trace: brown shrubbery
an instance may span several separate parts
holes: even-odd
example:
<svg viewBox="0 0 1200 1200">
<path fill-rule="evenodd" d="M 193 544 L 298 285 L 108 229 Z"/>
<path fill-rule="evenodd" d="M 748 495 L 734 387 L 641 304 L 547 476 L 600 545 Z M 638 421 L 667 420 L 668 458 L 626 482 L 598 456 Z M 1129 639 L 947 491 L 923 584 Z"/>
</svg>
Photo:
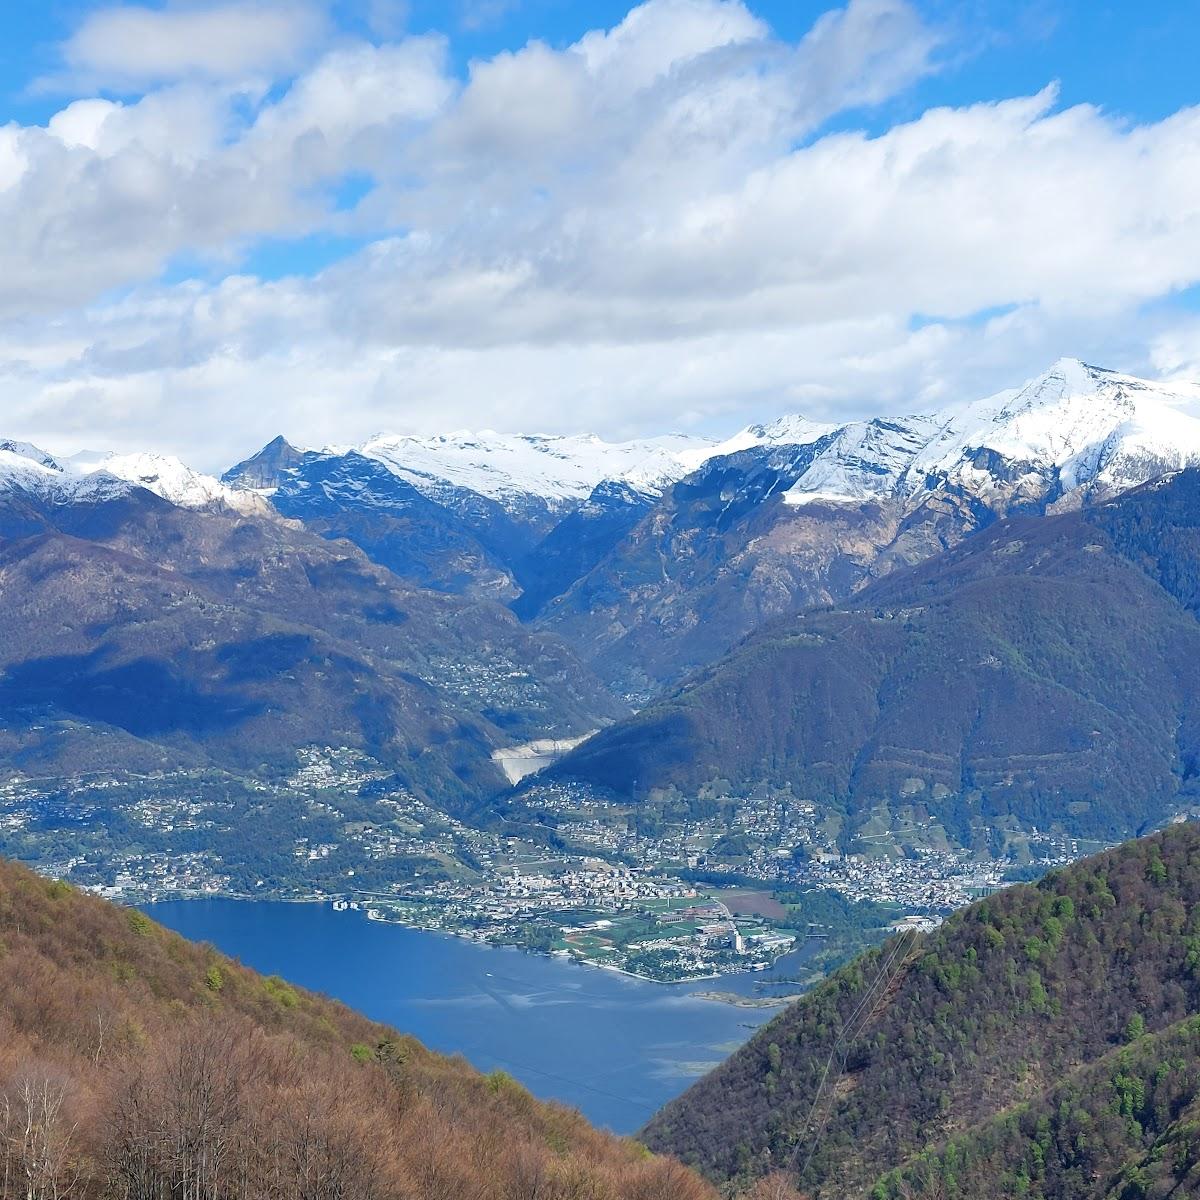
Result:
<svg viewBox="0 0 1200 1200">
<path fill-rule="evenodd" d="M 714 1193 L 693 1174 L 670 1160 L 652 1157 L 634 1143 L 597 1132 L 572 1110 L 540 1103 L 503 1073 L 485 1077 L 337 1004 L 263 977 L 128 912 L 4 864 L 0 868 L 0 1200 L 547 1200 L 711 1200 Z"/>
</svg>

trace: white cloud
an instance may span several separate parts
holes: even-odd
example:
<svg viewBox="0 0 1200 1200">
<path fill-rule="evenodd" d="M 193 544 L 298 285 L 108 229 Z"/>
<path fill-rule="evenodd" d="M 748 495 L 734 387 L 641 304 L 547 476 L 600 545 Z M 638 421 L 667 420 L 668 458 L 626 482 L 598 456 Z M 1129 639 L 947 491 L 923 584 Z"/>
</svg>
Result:
<svg viewBox="0 0 1200 1200">
<path fill-rule="evenodd" d="M 371 169 L 392 159 L 406 127 L 433 116 L 454 90 L 443 69 L 444 48 L 437 38 L 415 38 L 390 46 L 348 45 L 331 50 L 276 101 L 261 104 L 248 120 L 244 114 L 246 94 L 210 84 L 186 83 L 155 90 L 130 103 L 88 98 L 70 103 L 43 127 L 0 127 L 0 218 L 6 233 L 0 245 L 0 317 L 28 311 L 46 312 L 90 300 L 102 292 L 153 278 L 177 255 L 231 261 L 253 238 L 300 236 L 337 227 L 340 221 L 328 194 L 347 171 Z"/>
<path fill-rule="evenodd" d="M 765 328 L 738 328 L 631 342 L 455 344 L 430 339 L 398 345 L 369 341 L 330 319 L 337 302 L 291 280 L 270 284 L 235 277 L 212 289 L 174 289 L 133 296 L 70 327 L 28 328 L 12 342 L 0 340 L 1 379 L 12 429 L 56 451 L 96 445 L 141 446 L 180 453 L 198 467 L 219 470 L 282 430 L 303 445 L 344 442 L 383 428 L 436 432 L 463 426 L 633 435 L 680 427 L 722 432 L 787 411 L 804 411 L 816 419 L 923 408 L 988 394 L 1035 374 L 1064 351 L 1136 371 L 1148 366 L 1142 349 L 1155 333 L 1144 321 L 1105 325 L 1055 318 L 1033 307 L 980 325 L 934 324 L 915 331 L 887 314 Z"/>
<path fill-rule="evenodd" d="M 485 29 L 497 24 L 510 12 L 519 6 L 521 0 L 459 0 L 458 8 L 459 12 L 458 21 L 461 28 L 473 31 Z"/>
<path fill-rule="evenodd" d="M 102 8 L 90 14 L 63 47 L 63 57 L 69 72 L 96 85 L 126 88 L 197 77 L 212 80 L 236 80 L 293 70 L 328 29 L 322 10 L 307 0 L 242 1 L 210 5 L 174 4 L 162 9 L 129 4 Z"/>
<path fill-rule="evenodd" d="M 737 0 L 649 0 L 614 27 L 559 50 L 537 42 L 472 65 L 465 81 L 453 78 L 442 38 L 334 45 L 277 96 L 194 78 L 122 103 L 83 98 L 41 128 L 0 128 L 0 374 L 7 403 L 6 434 L 175 449 L 212 468 L 283 430 L 304 443 L 357 438 L 377 428 L 526 427 L 629 433 L 688 423 L 723 428 L 800 407 L 817 416 L 931 405 L 992 390 L 1030 375 L 1063 353 L 1127 369 L 1190 370 L 1200 359 L 1195 326 L 1142 305 L 1200 281 L 1200 108 L 1136 127 L 1088 105 L 1061 110 L 1055 92 L 925 113 L 880 135 L 819 132 L 828 117 L 888 99 L 931 71 L 940 40 L 902 0 L 858 0 L 822 18 L 798 45 L 783 44 Z M 180 253 L 236 265 L 256 237 L 368 232 L 376 241 L 315 277 L 155 285 L 162 266 Z M 375 188 L 350 212 L 330 199 L 349 171 L 368 174 Z"/>
<path fill-rule="evenodd" d="M 621 23 L 608 31 L 593 31 L 584 36 L 573 49 L 583 60 L 589 73 L 604 80 L 609 89 L 631 93 L 655 83 L 676 68 L 719 48 L 765 39 L 768 28 L 737 0 L 659 0 L 634 7 Z"/>
<path fill-rule="evenodd" d="M 907 0 L 858 0 L 843 11 L 833 10 L 822 16 L 798 48 L 794 73 L 796 91 L 810 109 L 810 118 L 825 116 L 845 107 L 883 102 L 928 70 L 928 59 L 938 40 L 923 24 Z"/>
<path fill-rule="evenodd" d="M 1179 320 L 1156 334 L 1151 343 L 1148 357 L 1153 367 L 1163 378 L 1181 380 L 1200 380 L 1200 317 L 1192 314 Z"/>
<path fill-rule="evenodd" d="M 438 115 L 453 94 L 453 86 L 445 71 L 445 44 L 439 37 L 425 36 L 382 47 L 359 44 L 333 50 L 300 77 L 278 103 L 264 107 L 238 149 L 258 161 L 272 161 L 286 173 L 289 163 L 304 163 L 304 178 L 334 175 L 353 166 L 369 167 L 386 164 L 403 143 L 407 130 Z M 352 153 L 354 145 L 369 141 L 376 134 L 383 138 Z"/>
<path fill-rule="evenodd" d="M 407 0 L 366 0 L 365 17 L 367 25 L 373 35 L 382 40 L 398 39 L 404 33 L 410 14 L 410 6 Z"/>
</svg>

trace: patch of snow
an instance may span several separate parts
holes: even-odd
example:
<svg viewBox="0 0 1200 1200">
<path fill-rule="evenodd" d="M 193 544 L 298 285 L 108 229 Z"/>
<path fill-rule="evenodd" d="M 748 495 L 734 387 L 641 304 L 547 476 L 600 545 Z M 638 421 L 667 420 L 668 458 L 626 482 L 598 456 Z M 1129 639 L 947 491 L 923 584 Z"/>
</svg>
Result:
<svg viewBox="0 0 1200 1200">
<path fill-rule="evenodd" d="M 760 445 L 809 445 L 837 428 L 790 415 L 767 425 L 750 426 L 725 441 L 680 434 L 612 443 L 593 435 L 560 436 L 461 431 L 430 437 L 381 433 L 356 446 L 330 446 L 323 453 L 336 456 L 358 453 L 381 462 L 432 499 L 442 501 L 463 488 L 511 507 L 535 498 L 559 510 L 585 501 L 600 483 L 621 483 L 643 496 L 654 498 L 713 458 Z"/>
<path fill-rule="evenodd" d="M 811 421 L 799 415 L 786 415 L 771 423 L 749 426 L 718 445 L 703 459 L 696 462 L 694 469 L 698 468 L 707 458 L 722 456 L 761 446 L 810 445 L 836 430 L 836 425 Z"/>
<path fill-rule="evenodd" d="M 794 487 L 783 493 L 783 503 L 790 507 L 801 507 L 809 505 L 822 503 L 831 504 L 852 504 L 859 503 L 864 497 L 851 495 L 844 493 L 813 490 L 809 491 L 800 490 Z"/>
<path fill-rule="evenodd" d="M 27 459 L 40 465 L 53 469 L 57 469 L 56 462 L 51 455 L 30 443 L 10 440 L 0 441 L 0 451 L 8 454 Z"/>
</svg>

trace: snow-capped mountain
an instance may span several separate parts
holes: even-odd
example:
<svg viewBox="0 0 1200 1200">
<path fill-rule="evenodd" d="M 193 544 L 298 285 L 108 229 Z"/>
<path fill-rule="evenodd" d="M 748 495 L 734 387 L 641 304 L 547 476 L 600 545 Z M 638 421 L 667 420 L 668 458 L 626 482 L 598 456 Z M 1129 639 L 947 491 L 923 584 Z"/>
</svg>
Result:
<svg viewBox="0 0 1200 1200">
<path fill-rule="evenodd" d="M 693 469 L 700 467 L 707 459 L 721 457 L 762 446 L 810 445 L 837 431 L 839 427 L 834 424 L 815 422 L 799 415 L 785 415 L 770 423 L 750 425 L 715 446 L 711 452 L 693 464 Z"/>
<path fill-rule="evenodd" d="M 991 461 L 1007 463 L 1009 475 L 1025 468 L 1021 483 L 1037 491 L 1037 480 L 1052 480 L 1065 497 L 1082 490 L 1091 499 L 1107 497 L 1163 474 L 1200 464 L 1200 388 L 1154 383 L 1091 366 L 1074 359 L 1064 359 L 1020 389 L 979 402 L 952 416 L 944 431 L 914 462 L 908 482 L 910 493 L 941 480 L 967 487 L 984 485 Z"/>
<path fill-rule="evenodd" d="M 358 445 L 332 445 L 320 450 L 299 450 L 280 436 L 223 475 L 224 484 L 266 495 L 283 515 L 302 519 L 332 537 L 348 537 L 380 563 L 428 586 L 510 600 L 526 620 L 594 565 L 663 497 L 664 492 L 712 459 L 750 447 L 794 444 L 833 428 L 786 416 L 773 424 L 748 427 L 727 441 L 677 434 L 620 442 L 606 441 L 597 436 L 459 432 L 435 436 L 379 434 Z"/>
<path fill-rule="evenodd" d="M 693 531 L 681 545 L 659 547 L 668 575 L 683 569 L 714 534 L 736 538 L 739 528 L 761 554 L 783 535 L 756 544 L 765 526 L 782 531 L 788 518 L 840 506 L 883 505 L 886 525 L 921 509 L 930 499 L 971 510 L 953 528 L 935 534 L 924 524 L 921 553 L 1014 508 L 1042 509 L 1102 497 L 1200 459 L 1200 404 L 1194 391 L 1141 381 L 1065 358 L 1019 389 L 933 413 L 830 424 L 791 414 L 743 429 L 724 441 L 677 434 L 620 442 L 589 435 L 560 436 L 464 431 L 437 436 L 379 434 L 359 444 L 301 451 L 280 437 L 223 475 L 223 484 L 267 496 L 282 514 L 305 521 L 328 536 L 349 538 L 380 563 L 428 587 L 510 600 L 521 617 L 532 620 L 592 572 L 618 572 L 601 592 L 617 609 L 623 592 L 646 594 L 671 585 L 646 561 L 627 580 L 611 556 L 627 555 L 641 523 L 670 511 L 675 528 Z M 825 598 L 761 570 L 779 593 L 776 604 Z M 847 578 L 860 578 L 860 568 L 845 566 Z M 897 536 L 882 529 L 872 543 Z M 812 529 L 801 540 L 825 538 Z"/>
<path fill-rule="evenodd" d="M 303 520 L 327 536 L 349 538 L 378 562 L 426 586 L 496 599 L 518 600 L 521 616 L 530 617 L 608 551 L 662 495 L 665 488 L 683 478 L 720 448 L 715 441 L 678 434 L 627 442 L 607 442 L 593 435 L 562 436 L 459 432 L 438 437 L 379 434 L 358 445 L 303 451 L 278 438 L 224 474 L 223 483 L 267 496 L 281 514 Z"/>
<path fill-rule="evenodd" d="M 133 488 L 143 488 L 180 507 L 197 509 L 220 503 L 244 511 L 262 508 L 251 494 L 228 487 L 210 476 L 190 469 L 176 457 L 145 453 L 119 454 L 87 451 L 57 458 L 26 442 L 0 441 L 0 490 L 19 489 L 50 503 L 112 498 L 128 493 Z"/>
<path fill-rule="evenodd" d="M 429 498 L 440 503 L 455 502 L 465 493 L 483 497 L 514 511 L 525 511 L 532 500 L 557 511 L 585 501 L 601 482 L 618 482 L 647 495 L 659 495 L 664 487 L 687 475 L 714 453 L 728 452 L 717 440 L 678 434 L 621 442 L 608 442 L 594 435 L 551 435 L 461 431 L 432 437 L 381 432 L 359 444 L 337 444 L 314 450 L 300 450 L 278 437 L 257 454 L 230 469 L 222 478 L 233 486 L 268 492 L 278 485 L 281 474 L 297 467 L 305 456 L 334 460 L 354 456 L 381 464 Z"/>
<path fill-rule="evenodd" d="M 1103 500 L 1129 488 L 1200 463 L 1200 392 L 1193 388 L 1152 383 L 1065 358 L 1020 388 L 930 414 L 858 421 L 831 428 L 795 416 L 737 434 L 664 498 L 594 566 L 543 608 L 543 621 L 582 650 L 616 687 L 631 697 L 643 697 L 710 660 L 765 621 L 816 604 L 837 603 L 888 571 L 935 555 L 1006 514 L 1047 512 Z"/>
<path fill-rule="evenodd" d="M 432 437 L 380 434 L 353 448 L 331 448 L 331 453 L 354 451 L 381 462 L 432 499 L 443 501 L 452 489 L 466 489 L 507 506 L 521 504 L 534 496 L 559 509 L 584 501 L 602 481 L 619 481 L 645 494 L 659 494 L 664 486 L 685 476 L 716 450 L 716 442 L 685 435 L 671 435 L 625 442 L 608 442 L 594 435 L 560 436 L 484 433 L 461 432 Z"/>
<path fill-rule="evenodd" d="M 28 443 L 0 442 L 0 493 L 9 498 L 10 529 L 35 529 L 50 505 L 147 490 L 185 509 L 224 506 L 282 514 L 324 537 L 352 541 L 377 564 L 424 589 L 507 603 L 521 620 L 544 624 L 576 647 L 627 697 L 643 697 L 711 659 L 763 622 L 814 604 L 837 603 L 892 569 L 939 553 L 1003 515 L 1052 511 L 1090 503 L 1200 462 L 1200 389 L 1144 381 L 1065 358 L 1019 388 L 931 413 L 829 424 L 794 415 L 745 428 L 724 441 L 676 434 L 615 443 L 596 437 L 459 432 L 437 437 L 382 433 L 358 445 L 302 451 L 280 437 L 218 479 L 192 471 L 176 458 L 149 454 L 83 454 L 57 458 Z"/>
<path fill-rule="evenodd" d="M 962 406 L 927 415 L 852 423 L 838 429 L 783 496 L 794 507 L 816 502 L 854 502 L 891 496 L 918 502 L 930 492 L 946 487 L 974 496 L 997 512 L 1020 503 L 1050 503 L 1108 496 L 1168 472 L 1200 463 L 1200 390 L 1159 384 L 1097 368 L 1073 359 L 1063 359 L 1024 386 Z M 814 444 L 829 433 L 817 427 L 797 444 Z"/>
</svg>

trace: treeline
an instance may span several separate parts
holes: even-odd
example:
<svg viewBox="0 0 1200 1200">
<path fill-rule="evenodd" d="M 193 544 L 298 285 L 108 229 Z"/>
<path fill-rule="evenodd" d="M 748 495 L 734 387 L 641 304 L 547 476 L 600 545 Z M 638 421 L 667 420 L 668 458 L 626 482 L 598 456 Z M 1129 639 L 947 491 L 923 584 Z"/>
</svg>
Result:
<svg viewBox="0 0 1200 1200">
<path fill-rule="evenodd" d="M 710 1188 L 676 1162 L 651 1156 L 635 1143 L 596 1131 L 575 1111 L 539 1102 L 503 1072 L 485 1077 L 337 1004 L 249 971 L 209 948 L 188 943 L 135 911 L 119 909 L 16 867 L 0 864 L 0 1198 L 10 1200 L 401 1200 L 712 1200 Z"/>
</svg>

